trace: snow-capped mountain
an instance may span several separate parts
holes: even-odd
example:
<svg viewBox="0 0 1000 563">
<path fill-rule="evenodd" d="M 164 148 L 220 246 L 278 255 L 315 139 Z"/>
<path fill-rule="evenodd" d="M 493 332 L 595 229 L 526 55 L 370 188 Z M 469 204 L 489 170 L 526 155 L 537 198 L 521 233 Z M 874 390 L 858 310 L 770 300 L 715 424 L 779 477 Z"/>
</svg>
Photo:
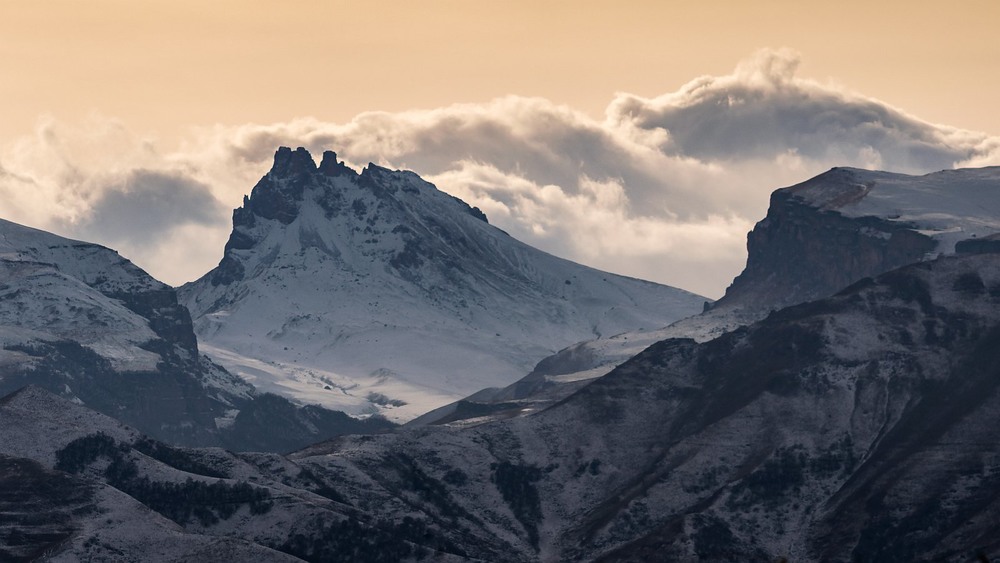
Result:
<svg viewBox="0 0 1000 563">
<path fill-rule="evenodd" d="M 18 474 L 19 494 L 41 508 L 38 518 L 9 513 L 0 523 L 0 537 L 26 538 L 64 560 L 109 556 L 138 561 L 143 555 L 121 521 L 133 514 L 140 534 L 172 556 L 178 548 L 196 554 L 213 547 L 218 555 L 280 560 L 271 549 L 309 561 L 652 561 L 963 561 L 1000 555 L 1000 430 L 1000 253 L 945 257 L 908 266 L 856 284 L 830 298 L 787 308 L 708 342 L 674 338 L 657 343 L 602 378 L 534 416 L 483 424 L 472 428 L 428 427 L 320 443 L 288 456 L 170 448 L 33 387 L 1 400 L 0 463 Z M 0 486 L 0 511 L 11 504 Z M 164 517 L 141 511 L 140 502 Z"/>
<path fill-rule="evenodd" d="M 214 412 L 210 402 L 252 395 L 252 387 L 200 358 L 187 310 L 176 302 L 175 290 L 155 280 L 110 249 L 57 236 L 0 220 L 0 265 L 3 284 L 0 290 L 0 357 L 5 368 L 0 376 L 0 392 L 8 393 L 26 384 L 42 385 L 72 399 L 115 414 L 136 425 L 162 427 L 158 435 L 189 442 L 203 442 L 220 412 Z"/>
<path fill-rule="evenodd" d="M 346 431 L 364 431 L 367 423 L 374 430 L 379 424 L 361 422 L 322 409 L 302 410 L 277 397 L 261 395 L 249 384 L 200 355 L 188 310 L 178 303 L 174 289 L 154 279 L 114 251 L 95 244 L 71 240 L 0 219 L 0 393 L 6 394 L 31 383 L 125 421 L 158 438 L 186 444 L 218 444 L 284 451 Z"/>
<path fill-rule="evenodd" d="M 357 414 L 377 411 L 402 421 L 485 387 L 506 385 L 529 371 L 538 360 L 576 341 L 638 329 L 659 327 L 702 310 L 706 299 L 677 289 L 602 272 L 548 255 L 517 241 L 491 225 L 480 211 L 444 193 L 411 172 L 386 170 L 371 163 L 359 174 L 326 151 L 318 168 L 306 149 L 279 148 L 273 166 L 234 213 L 234 228 L 218 268 L 180 289 L 181 298 L 191 311 L 203 349 L 221 364 L 265 390 Z"/>
<path fill-rule="evenodd" d="M 950 170 L 919 176 L 838 167 L 797 185 L 774 191 L 766 217 L 748 235 L 748 264 L 721 299 L 700 315 L 683 319 L 666 328 L 625 333 L 578 343 L 542 360 L 529 375 L 504 389 L 474 394 L 461 403 L 453 404 L 416 420 L 421 423 L 444 422 L 467 418 L 481 420 L 484 413 L 496 412 L 501 416 L 533 412 L 566 396 L 591 379 L 602 376 L 657 341 L 685 336 L 702 342 L 761 319 L 776 309 L 831 295 L 857 281 L 909 264 L 968 249 L 974 251 L 995 247 L 1000 231 L 1000 167 Z"/>
</svg>

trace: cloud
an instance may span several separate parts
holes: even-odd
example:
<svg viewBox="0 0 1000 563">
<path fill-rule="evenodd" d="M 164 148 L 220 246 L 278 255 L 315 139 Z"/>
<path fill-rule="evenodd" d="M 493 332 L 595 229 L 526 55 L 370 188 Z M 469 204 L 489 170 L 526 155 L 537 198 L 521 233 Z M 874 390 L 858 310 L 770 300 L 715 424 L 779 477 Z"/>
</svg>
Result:
<svg viewBox="0 0 1000 563">
<path fill-rule="evenodd" d="M 230 211 L 211 195 L 207 186 L 176 172 L 141 170 L 131 170 L 123 181 L 107 186 L 90 203 L 89 213 L 74 224 L 74 228 L 102 237 L 121 240 L 130 239 L 140 246 L 147 247 L 156 243 L 160 233 L 177 225 L 198 224 L 217 227 L 220 215 Z"/>
<path fill-rule="evenodd" d="M 164 280 L 175 283 L 198 276 L 220 258 L 231 211 L 230 203 L 221 203 L 205 180 L 211 167 L 196 164 L 190 155 L 165 155 L 158 152 L 153 141 L 136 136 L 117 120 L 93 116 L 79 127 L 71 127 L 48 118 L 41 119 L 33 136 L 22 138 L 4 150 L 0 159 L 0 214 L 5 218 L 74 238 L 97 242 L 115 249 Z M 209 249 L 185 234 L 200 228 L 202 240 L 218 242 L 218 247 Z M 190 242 L 182 253 L 174 249 L 185 242 Z M 164 256 L 184 257 L 179 260 L 161 261 Z"/>
<path fill-rule="evenodd" d="M 735 215 L 709 214 L 698 220 L 676 221 L 633 213 L 631 202 L 623 184 L 618 181 L 597 181 L 583 176 L 577 183 L 578 189 L 572 193 L 557 185 L 538 185 L 522 177 L 506 174 L 491 165 L 465 161 L 454 170 L 427 178 L 436 185 L 465 200 L 475 202 L 496 223 L 501 223 L 510 234 L 520 240 L 529 240 L 559 256 L 570 256 L 583 263 L 605 270 L 628 273 L 641 278 L 662 278 L 667 271 L 676 285 L 696 288 L 708 275 L 720 279 L 732 273 L 727 269 L 745 259 L 742 250 L 746 233 L 752 226 L 752 221 Z"/>
<path fill-rule="evenodd" d="M 179 172 L 138 169 L 129 171 L 121 180 L 103 186 L 90 201 L 88 212 L 72 222 L 64 221 L 56 227 L 91 240 L 98 240 L 126 254 L 139 256 L 155 252 L 165 239 L 169 240 L 176 230 L 189 226 L 201 226 L 216 230 L 225 230 L 230 226 L 227 219 L 230 209 L 213 197 L 208 186 Z"/>
<path fill-rule="evenodd" d="M 850 164 L 880 164 L 901 172 L 922 172 L 947 168 L 978 153 L 987 136 L 931 125 L 882 102 L 831 86 L 797 78 L 798 56 L 789 50 L 766 50 L 741 63 L 733 74 L 721 77 L 704 77 L 687 84 L 678 92 L 650 99 L 624 94 L 618 95 L 608 109 L 608 120 L 615 124 L 625 124 L 640 130 L 661 130 L 667 133 L 667 141 L 660 146 L 662 150 L 703 160 L 728 162 L 765 158 L 790 150 L 809 160 Z"/>
<path fill-rule="evenodd" d="M 521 240 L 558 255 L 620 273 L 672 284 L 717 298 L 745 262 L 745 233 L 765 212 L 770 192 L 836 166 L 858 166 L 919 174 L 958 165 L 1000 164 L 1000 139 L 980 133 L 931 124 L 890 105 L 843 88 L 798 77 L 799 56 L 791 50 L 760 50 L 727 75 L 698 77 L 675 92 L 653 98 L 617 93 L 602 120 L 540 98 L 504 97 L 485 104 L 459 104 L 437 109 L 393 113 L 367 112 L 342 125 L 306 118 L 276 124 L 197 128 L 174 150 L 162 151 L 154 140 L 138 137 L 114 120 L 98 120 L 76 129 L 46 120 L 35 135 L 0 153 L 1 213 L 13 219 L 31 217 L 33 225 L 86 234 L 101 241 L 121 241 L 136 232 L 127 255 L 167 282 L 178 283 L 209 270 L 221 254 L 221 241 L 214 253 L 192 253 L 182 268 L 165 269 L 157 260 L 187 256 L 176 249 L 200 236 L 225 241 L 229 211 L 268 168 L 277 145 L 305 146 L 315 153 L 329 148 L 358 168 L 369 162 L 416 171 L 449 192 L 485 210 L 493 222 Z"/>
</svg>

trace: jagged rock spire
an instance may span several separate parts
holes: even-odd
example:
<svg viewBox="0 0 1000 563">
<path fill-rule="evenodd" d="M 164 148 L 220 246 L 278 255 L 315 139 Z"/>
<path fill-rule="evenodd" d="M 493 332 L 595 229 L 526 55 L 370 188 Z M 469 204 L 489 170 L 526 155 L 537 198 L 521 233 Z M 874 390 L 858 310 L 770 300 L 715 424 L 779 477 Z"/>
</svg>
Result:
<svg viewBox="0 0 1000 563">
<path fill-rule="evenodd" d="M 303 147 L 298 147 L 294 151 L 288 147 L 282 146 L 276 151 L 273 164 L 271 169 L 268 175 L 278 178 L 283 178 L 305 173 L 311 173 L 316 171 L 316 165 L 310 153 Z"/>
<path fill-rule="evenodd" d="M 342 161 L 338 161 L 336 152 L 328 150 L 324 151 L 320 165 L 318 169 L 321 174 L 332 177 L 344 175 L 354 176 L 358 175 L 355 171 L 347 166 Z"/>
</svg>

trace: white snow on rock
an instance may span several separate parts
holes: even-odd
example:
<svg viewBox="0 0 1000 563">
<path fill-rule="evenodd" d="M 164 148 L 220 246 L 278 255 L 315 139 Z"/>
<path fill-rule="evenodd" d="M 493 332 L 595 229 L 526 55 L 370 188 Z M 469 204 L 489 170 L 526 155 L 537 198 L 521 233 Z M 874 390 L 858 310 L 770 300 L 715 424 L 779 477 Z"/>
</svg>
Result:
<svg viewBox="0 0 1000 563">
<path fill-rule="evenodd" d="M 602 272 L 546 254 L 520 242 L 487 223 L 481 213 L 409 172 L 390 171 L 370 164 L 359 176 L 327 152 L 318 171 L 308 152 L 279 149 L 274 167 L 234 215 L 234 231 L 221 266 L 180 290 L 181 298 L 191 311 L 203 349 L 224 366 L 264 390 L 359 415 L 378 412 L 393 420 L 406 420 L 482 388 L 506 385 L 527 373 L 538 360 L 574 342 L 644 328 L 660 327 L 700 311 L 706 299 L 682 290 Z"/>
<path fill-rule="evenodd" d="M 138 292 L 169 289 L 115 252 L 102 246 L 67 239 L 0 219 L 0 297 L 5 303 L 0 312 L 0 364 L 24 355 L 5 349 L 9 346 L 23 345 L 34 340 L 72 340 L 87 346 L 110 361 L 117 371 L 154 371 L 161 356 L 138 346 L 156 338 L 147 320 L 125 307 L 123 303 L 107 294 Z"/>
</svg>

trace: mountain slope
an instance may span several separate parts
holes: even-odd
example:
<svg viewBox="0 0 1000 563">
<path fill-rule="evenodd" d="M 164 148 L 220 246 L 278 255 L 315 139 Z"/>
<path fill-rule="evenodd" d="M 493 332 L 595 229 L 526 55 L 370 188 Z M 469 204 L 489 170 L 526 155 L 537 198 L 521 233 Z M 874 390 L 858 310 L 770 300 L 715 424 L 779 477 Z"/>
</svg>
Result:
<svg viewBox="0 0 1000 563">
<path fill-rule="evenodd" d="M 219 266 L 200 279 L 179 289 L 184 303 L 191 309 L 203 348 L 217 360 L 265 390 L 357 413 L 379 410 L 402 420 L 486 386 L 509 383 L 546 355 L 578 340 L 646 327 L 659 326 L 700 311 L 705 299 L 676 289 L 593 270 L 535 250 L 489 225 L 482 213 L 407 172 L 391 171 L 371 164 L 358 174 L 326 151 L 318 168 L 306 150 L 282 148 L 277 151 L 273 167 L 234 214 L 234 228 Z"/>
<path fill-rule="evenodd" d="M 115 252 L 99 245 L 71 240 L 0 219 L 0 392 L 5 394 L 32 383 L 133 425 L 152 435 L 170 442 L 285 451 L 347 431 L 361 432 L 389 427 L 384 421 L 361 422 L 318 408 L 301 409 L 278 397 L 261 395 L 249 384 L 200 355 L 188 311 L 178 303 L 175 291 L 154 279 Z"/>
<path fill-rule="evenodd" d="M 516 560 L 691 560 L 714 561 L 749 560 L 900 561 L 973 559 L 978 549 L 994 556 L 1000 549 L 995 523 L 1000 511 L 1000 434 L 1000 257 L 994 254 L 945 258 L 917 264 L 856 285 L 831 298 L 781 310 L 762 321 L 704 343 L 679 338 L 660 342 L 556 405 L 533 416 L 461 429 L 441 428 L 379 438 L 377 442 L 317 445 L 295 456 L 328 464 L 340 457 L 373 474 L 390 454 L 416 459 L 421 471 L 441 479 L 459 467 L 465 476 L 455 493 L 488 504 L 487 489 L 514 487 L 506 499 L 527 549 Z"/>
<path fill-rule="evenodd" d="M 455 528 L 455 518 L 441 516 L 435 505 L 424 507 L 412 499 L 427 497 L 420 474 L 402 474 L 403 481 L 345 478 L 336 469 L 298 463 L 275 454 L 236 453 L 216 448 L 194 449 L 173 447 L 148 438 L 117 421 L 31 385 L 0 399 L 0 524 L 0 558 L 4 561 L 34 561 L 40 556 L 53 561 L 315 561 L 330 562 L 465 561 L 468 545 L 483 553 L 509 551 L 508 540 L 465 528 Z M 407 471 L 397 460 L 391 471 Z M 377 512 L 369 505 L 373 500 L 382 504 Z"/>
<path fill-rule="evenodd" d="M 0 400 L 0 463 L 24 473 L 22 495 L 44 518 L 15 517 L 0 525 L 0 540 L 9 530 L 39 546 L 59 545 L 64 558 L 132 551 L 122 523 L 98 531 L 105 515 L 75 508 L 92 503 L 92 490 L 106 490 L 105 511 L 114 508 L 113 523 L 144 504 L 174 522 L 175 527 L 146 511 L 139 529 L 171 555 L 164 533 L 194 550 L 212 537 L 221 555 L 245 556 L 255 548 L 266 561 L 270 548 L 309 561 L 392 561 L 427 558 L 445 561 L 768 561 L 965 561 L 1000 555 L 1000 434 L 1000 253 L 948 257 L 912 265 L 857 284 L 830 298 L 788 308 L 702 344 L 689 339 L 666 339 L 536 416 L 483 424 L 472 428 L 426 427 L 373 436 L 341 437 L 285 456 L 174 448 L 152 442 L 114 421 L 33 387 Z M 53 502 L 52 486 L 67 492 Z M 162 490 L 186 492 L 162 497 Z"/>
<path fill-rule="evenodd" d="M 630 332 L 575 344 L 540 362 L 528 376 L 502 390 L 470 396 L 464 405 L 454 405 L 419 420 L 426 422 L 466 418 L 454 410 L 464 408 L 471 416 L 496 409 L 508 414 L 514 407 L 535 409 L 558 400 L 595 377 L 600 377 L 652 344 L 665 338 L 688 337 L 701 341 L 763 318 L 769 312 L 802 302 L 827 297 L 861 279 L 937 256 L 995 248 L 1000 226 L 1000 167 L 950 170 L 919 176 L 838 167 L 797 185 L 774 191 L 767 215 L 748 235 L 748 263 L 721 299 L 699 316 L 683 319 L 664 329 Z"/>
<path fill-rule="evenodd" d="M 251 396 L 253 388 L 200 358 L 187 310 L 177 303 L 175 292 L 106 247 L 67 239 L 0 220 L 0 266 L 3 284 L 0 288 L 0 358 L 5 368 L 0 376 L 0 392 L 7 393 L 27 384 L 38 384 L 143 427 L 156 428 L 158 436 L 197 444 L 208 440 L 216 418 L 224 413 L 216 405 Z"/>
</svg>

